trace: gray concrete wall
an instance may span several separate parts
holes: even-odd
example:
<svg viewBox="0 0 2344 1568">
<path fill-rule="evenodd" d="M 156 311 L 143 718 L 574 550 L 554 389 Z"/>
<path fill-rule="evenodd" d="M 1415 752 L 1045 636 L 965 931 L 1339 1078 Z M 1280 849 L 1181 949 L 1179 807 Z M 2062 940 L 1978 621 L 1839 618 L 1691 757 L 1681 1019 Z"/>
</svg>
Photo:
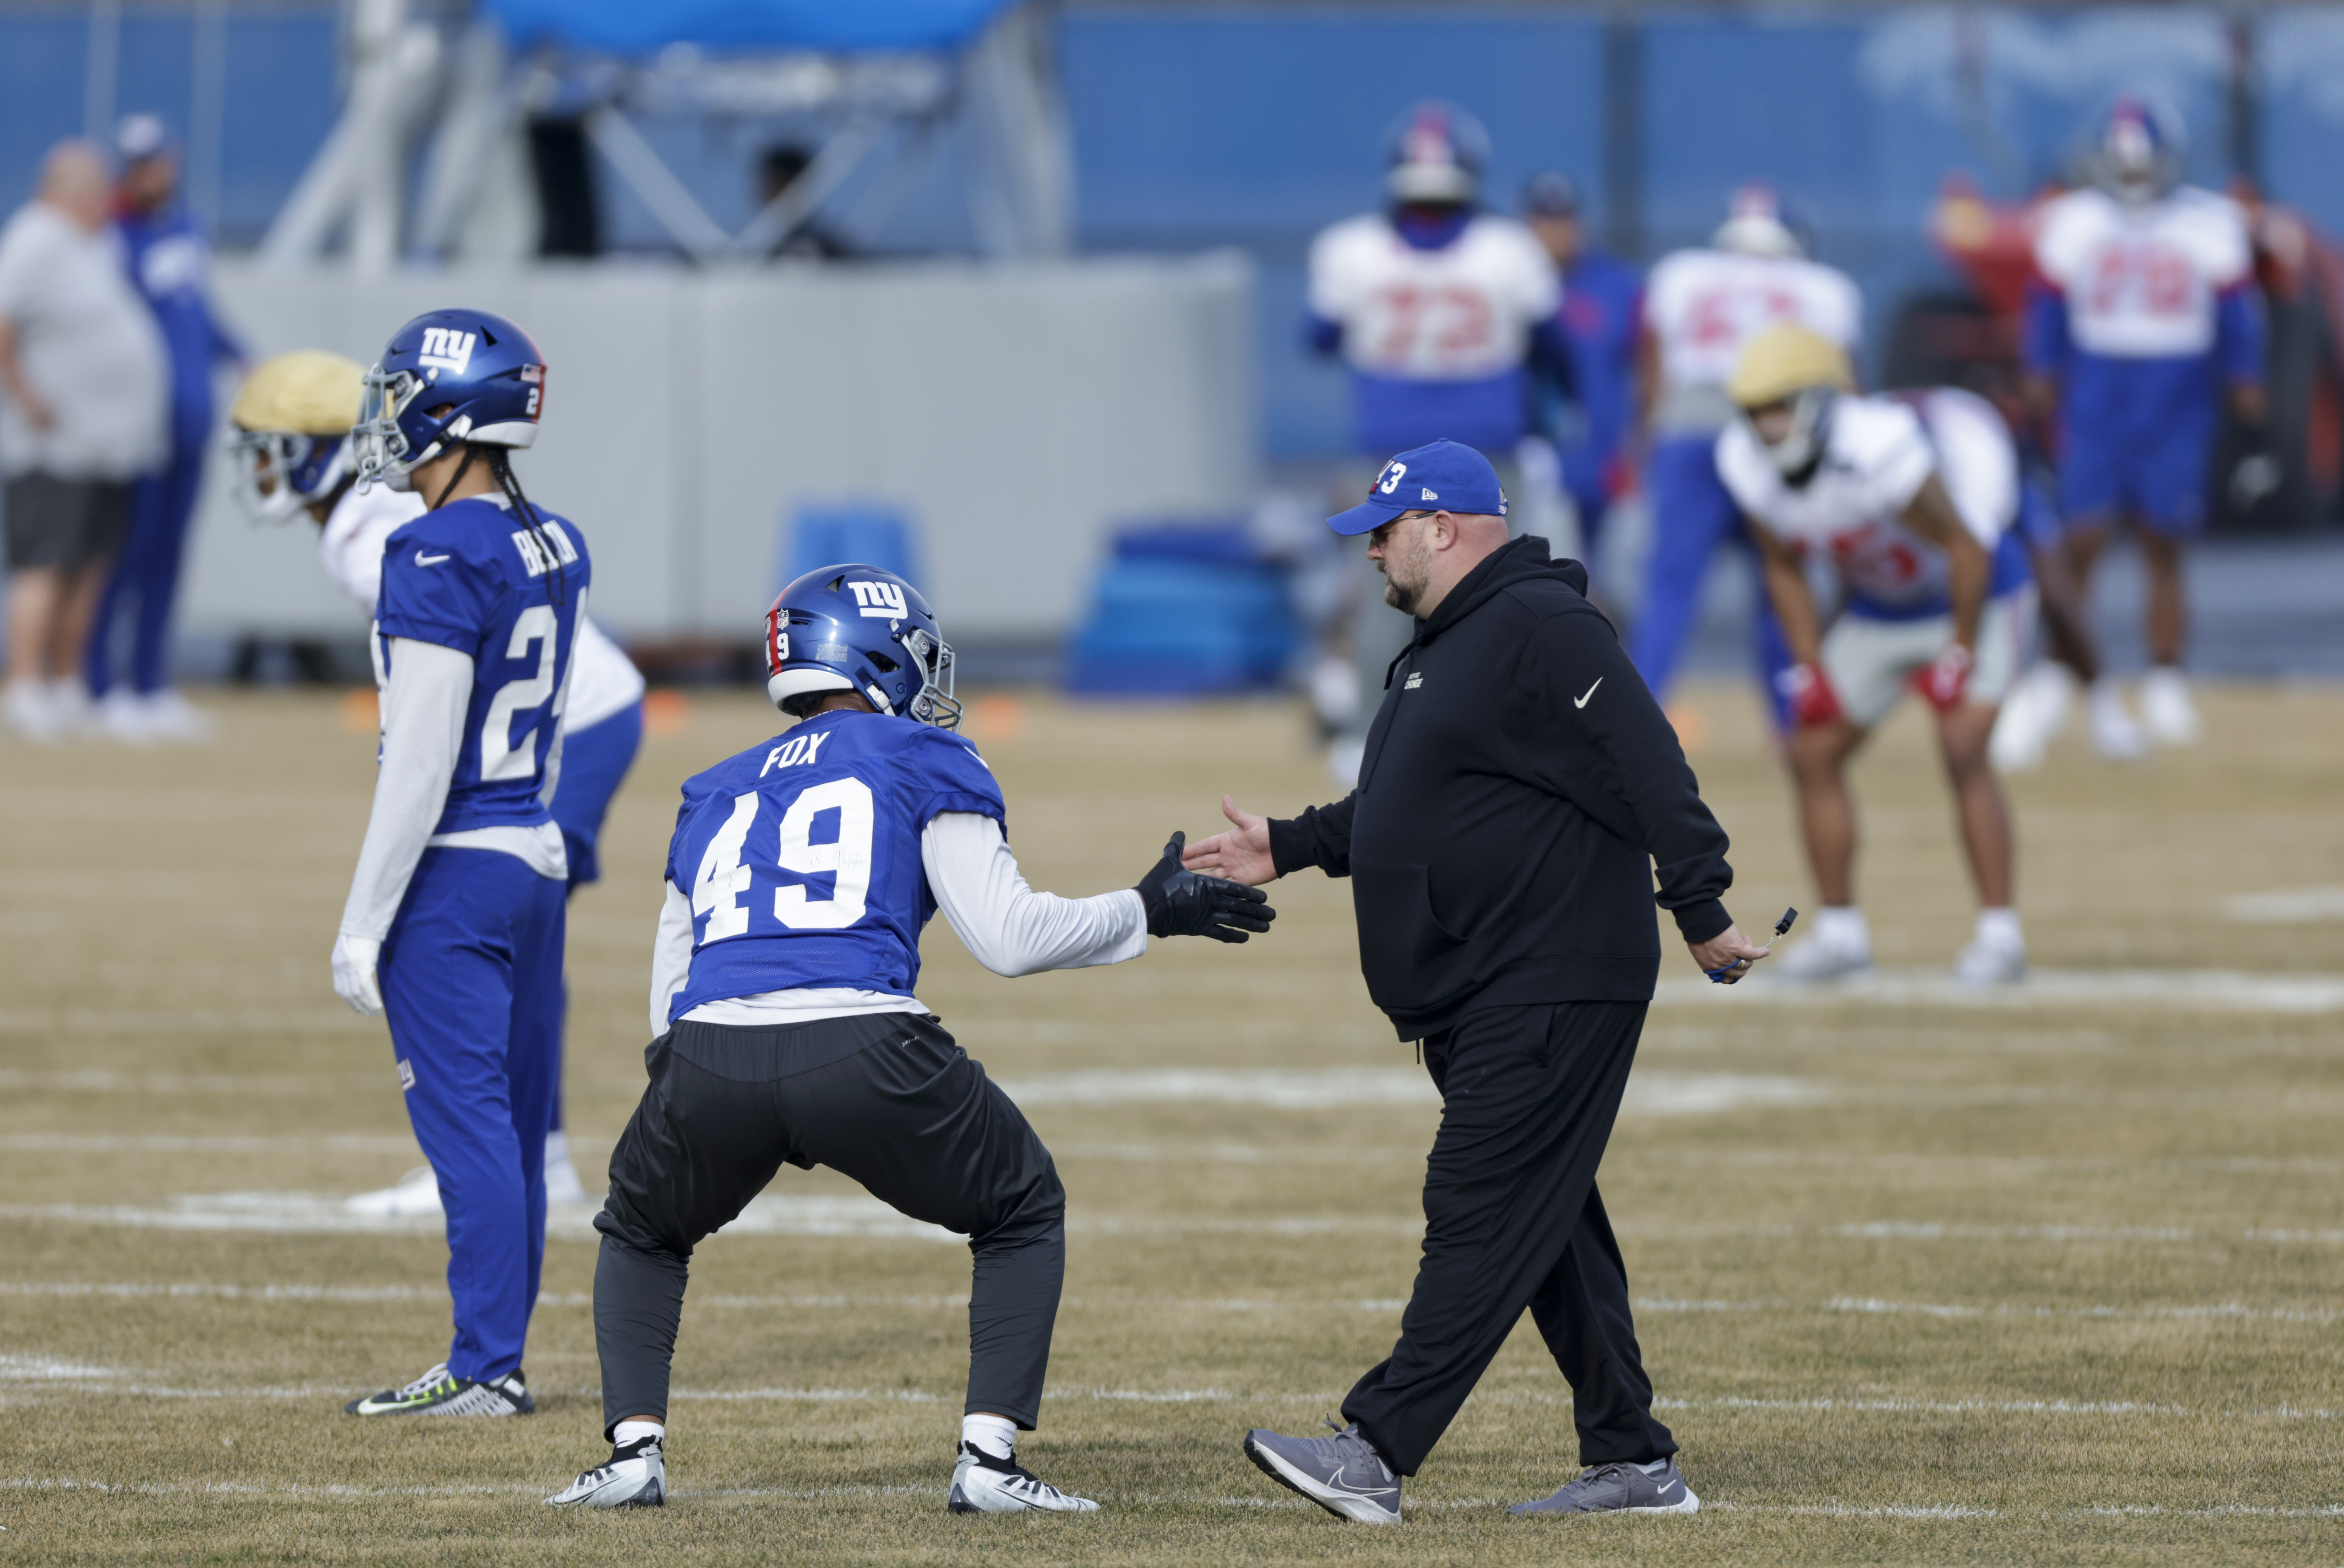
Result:
<svg viewBox="0 0 2344 1568">
<path fill-rule="evenodd" d="M 595 616 L 621 637 L 753 636 L 777 584 L 783 520 L 796 499 L 854 496 L 900 503 L 916 519 L 929 592 L 951 636 L 1015 641 L 1057 635 L 1076 622 L 1107 529 L 1134 516 L 1243 508 L 1256 487 L 1252 271 L 1241 256 L 1005 265 L 933 263 L 703 272 L 620 266 L 545 266 L 359 279 L 338 268 L 287 273 L 227 260 L 217 269 L 219 304 L 259 355 L 318 346 L 369 362 L 395 327 L 422 310 L 461 302 L 507 314 L 532 334 L 549 361 L 547 411 L 538 444 L 515 464 L 530 495 L 580 523 L 596 557 Z M 194 635 L 348 633 L 353 614 L 317 569 L 309 527 L 254 528 L 236 506 L 215 461 L 193 547 L 182 623 Z"/>
</svg>

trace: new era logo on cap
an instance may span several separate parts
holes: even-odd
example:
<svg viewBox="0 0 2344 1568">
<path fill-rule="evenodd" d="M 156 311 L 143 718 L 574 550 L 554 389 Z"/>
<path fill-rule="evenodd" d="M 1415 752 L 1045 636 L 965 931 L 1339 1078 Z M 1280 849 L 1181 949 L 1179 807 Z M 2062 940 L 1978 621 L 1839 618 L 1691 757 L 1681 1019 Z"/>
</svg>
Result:
<svg viewBox="0 0 2344 1568">
<path fill-rule="evenodd" d="M 1409 511 L 1434 507 L 1459 514 L 1504 516 L 1507 504 L 1493 467 L 1478 450 L 1446 439 L 1397 455 L 1383 466 L 1364 503 L 1329 519 L 1329 526 L 1342 535 L 1364 534 Z M 1413 496 L 1400 489 L 1403 479 L 1411 481 Z"/>
</svg>

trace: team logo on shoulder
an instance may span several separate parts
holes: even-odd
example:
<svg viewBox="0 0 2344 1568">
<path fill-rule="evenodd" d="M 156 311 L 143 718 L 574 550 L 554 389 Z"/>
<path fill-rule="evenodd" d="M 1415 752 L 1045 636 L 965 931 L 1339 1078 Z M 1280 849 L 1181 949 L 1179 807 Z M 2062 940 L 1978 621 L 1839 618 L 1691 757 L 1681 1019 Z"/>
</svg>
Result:
<svg viewBox="0 0 2344 1568">
<path fill-rule="evenodd" d="M 904 619 L 909 615 L 903 588 L 899 584 L 877 582 L 851 582 L 847 585 L 854 594 L 863 617 Z"/>
<path fill-rule="evenodd" d="M 421 366 L 443 369 L 459 375 L 465 373 L 478 339 L 478 334 L 448 328 L 425 328 L 422 334 L 422 342 L 418 361 Z"/>
</svg>

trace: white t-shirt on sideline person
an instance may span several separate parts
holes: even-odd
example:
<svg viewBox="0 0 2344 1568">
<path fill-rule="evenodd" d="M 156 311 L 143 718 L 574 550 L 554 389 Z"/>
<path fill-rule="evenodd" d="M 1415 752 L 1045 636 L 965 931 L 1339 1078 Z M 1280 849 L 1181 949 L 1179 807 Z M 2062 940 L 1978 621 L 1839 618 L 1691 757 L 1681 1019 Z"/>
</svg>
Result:
<svg viewBox="0 0 2344 1568">
<path fill-rule="evenodd" d="M 14 324 L 24 376 L 56 416 L 48 430 L 37 429 L 13 402 L 0 401 L 0 470 L 11 474 L 36 471 L 62 479 L 126 481 L 159 465 L 167 457 L 169 379 L 167 348 L 151 312 L 125 273 L 118 240 L 110 231 L 86 232 L 54 207 L 35 201 L 20 209 L 0 231 L 0 315 Z"/>
</svg>

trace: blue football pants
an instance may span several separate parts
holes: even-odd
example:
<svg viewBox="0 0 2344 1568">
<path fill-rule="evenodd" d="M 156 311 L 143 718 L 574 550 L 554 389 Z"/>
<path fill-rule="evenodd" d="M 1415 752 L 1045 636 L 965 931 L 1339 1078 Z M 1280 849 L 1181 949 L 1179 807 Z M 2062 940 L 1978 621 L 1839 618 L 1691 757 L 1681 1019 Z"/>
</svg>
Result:
<svg viewBox="0 0 2344 1568">
<path fill-rule="evenodd" d="M 589 727 L 565 733 L 561 777 L 550 810 L 564 838 L 571 891 L 600 879 L 598 840 L 603 818 L 639 748 L 643 730 L 643 706 L 640 701 Z M 561 1087 L 562 1042 L 557 1035 L 551 1130 L 559 1132 L 566 1127 Z"/>
<path fill-rule="evenodd" d="M 202 444 L 177 450 L 167 468 L 138 480 L 133 487 L 131 524 L 122 552 L 112 567 L 85 650 L 85 680 L 92 696 L 103 696 L 114 683 L 112 636 L 126 604 L 136 604 L 130 676 L 134 690 L 143 695 L 160 692 L 168 683 L 168 634 L 189 527 L 199 493 L 205 454 Z"/>
<path fill-rule="evenodd" d="M 1716 472 L 1713 435 L 1662 440 L 1651 450 L 1644 475 L 1652 503 L 1653 533 L 1643 603 L 1632 629 L 1630 654 L 1654 696 L 1664 701 L 1697 611 L 1709 561 L 1718 545 L 1728 541 L 1748 549 L 1746 525 L 1738 506 Z M 1779 729 L 1787 723 L 1778 676 L 1793 663 L 1769 602 L 1762 577 L 1756 587 L 1753 612 L 1754 653 L 1761 684 Z"/>
<path fill-rule="evenodd" d="M 540 1280 L 545 1232 L 544 1146 L 551 1124 L 559 1066 L 566 890 L 562 883 L 540 876 L 517 857 L 490 849 L 427 848 L 380 955 L 378 973 L 413 1130 L 438 1179 L 445 1216 L 455 1331 L 447 1363 L 453 1376 L 481 1381 L 502 1378 L 519 1369 Z"/>
</svg>

